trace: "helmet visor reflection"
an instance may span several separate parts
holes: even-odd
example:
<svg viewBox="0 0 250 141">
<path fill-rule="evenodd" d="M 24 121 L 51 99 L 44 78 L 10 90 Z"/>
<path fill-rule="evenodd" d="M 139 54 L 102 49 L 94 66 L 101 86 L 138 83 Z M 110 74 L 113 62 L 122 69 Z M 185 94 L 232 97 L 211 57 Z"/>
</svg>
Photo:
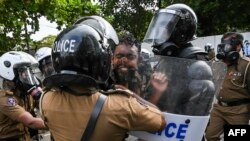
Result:
<svg viewBox="0 0 250 141">
<path fill-rule="evenodd" d="M 177 11 L 166 9 L 162 9 L 156 14 L 154 16 L 150 24 L 146 34 L 144 38 L 144 42 L 151 43 L 154 45 L 158 45 L 163 43 L 169 39 L 176 25 L 179 20 L 180 16 L 179 16 Z"/>
<path fill-rule="evenodd" d="M 33 73 L 30 67 L 21 67 L 23 68 L 18 68 L 18 73 L 20 81 L 25 84 L 32 85 L 39 85 L 39 82 L 38 81 L 33 74 Z"/>
<path fill-rule="evenodd" d="M 81 22 L 81 24 L 85 24 L 90 26 L 97 30 L 100 34 L 108 39 L 112 39 L 116 45 L 119 43 L 119 40 L 117 36 L 116 32 L 112 26 L 112 25 L 102 18 L 98 16 L 91 16 L 95 18 L 96 19 L 90 18 L 85 20 Z"/>
</svg>

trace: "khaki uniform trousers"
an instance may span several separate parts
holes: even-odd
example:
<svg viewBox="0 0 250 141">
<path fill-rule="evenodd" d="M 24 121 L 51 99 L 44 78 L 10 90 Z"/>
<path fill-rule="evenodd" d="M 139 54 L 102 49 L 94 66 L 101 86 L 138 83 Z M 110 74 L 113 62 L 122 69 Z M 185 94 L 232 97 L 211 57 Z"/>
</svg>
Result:
<svg viewBox="0 0 250 141">
<path fill-rule="evenodd" d="M 205 136 L 207 140 L 208 141 L 220 141 L 220 137 L 222 134 L 224 130 L 224 125 L 228 124 L 235 125 L 240 125 L 245 124 L 243 125 L 249 124 L 250 112 L 250 104 L 244 104 L 236 106 L 221 106 L 217 104 L 214 104 L 214 106 L 211 112 L 210 117 L 210 121 L 207 128 Z"/>
</svg>

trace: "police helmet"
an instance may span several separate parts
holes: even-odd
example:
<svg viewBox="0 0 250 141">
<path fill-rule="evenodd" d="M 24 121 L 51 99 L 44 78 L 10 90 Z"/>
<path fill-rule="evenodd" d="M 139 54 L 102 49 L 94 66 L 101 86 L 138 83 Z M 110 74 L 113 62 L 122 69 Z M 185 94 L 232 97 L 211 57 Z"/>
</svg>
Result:
<svg viewBox="0 0 250 141">
<path fill-rule="evenodd" d="M 38 62 L 37 61 L 34 57 L 27 53 L 20 51 L 11 51 L 4 53 L 0 58 L 0 76 L 5 79 L 8 80 L 13 81 L 17 74 L 16 75 L 15 69 L 21 68 L 25 66 L 33 67 L 37 67 L 38 66 Z"/>
<path fill-rule="evenodd" d="M 48 47 L 41 47 L 43 48 L 39 48 L 35 54 L 35 57 L 39 63 L 39 68 L 42 72 L 45 77 L 52 75 L 54 73 L 54 69 L 52 64 L 51 55 L 52 49 Z"/>
<path fill-rule="evenodd" d="M 227 60 L 231 63 L 237 63 L 237 61 L 240 56 L 240 55 L 236 48 L 238 45 L 242 45 L 240 46 L 243 47 L 243 42 L 244 38 L 242 34 L 235 32 L 228 32 L 224 34 L 221 39 L 221 43 L 217 45 L 217 52 L 216 57 L 221 60 L 222 58 L 222 60 L 226 59 Z"/>
<path fill-rule="evenodd" d="M 39 68 L 41 71 L 44 77 L 47 77 L 53 74 L 54 74 L 55 70 L 54 70 L 51 58 L 51 55 L 52 49 L 48 47 L 43 47 L 39 49 L 38 49 L 35 54 L 35 57 L 39 63 Z"/>
<path fill-rule="evenodd" d="M 44 81 L 44 85 L 50 87 L 54 85 L 66 85 L 70 83 L 85 83 L 85 85 L 100 84 L 106 83 L 107 79 L 108 79 L 111 67 L 111 48 L 115 46 L 118 42 L 118 38 L 116 33 L 112 26 L 106 21 L 103 18 L 95 16 L 89 16 L 91 17 L 82 18 L 80 22 L 76 22 L 73 26 L 61 32 L 57 37 L 54 43 L 54 46 L 52 50 L 52 60 L 54 68 L 57 74 L 47 77 Z M 95 28 L 91 23 L 95 23 L 98 28 Z"/>
<path fill-rule="evenodd" d="M 146 34 L 144 38 L 144 42 L 154 43 L 152 44 L 156 46 L 160 45 L 167 41 L 169 41 L 173 42 L 179 46 L 181 46 L 192 40 L 196 38 L 197 22 L 197 17 L 194 11 L 188 6 L 184 4 L 174 4 L 162 9 L 160 9 L 154 16 L 151 22 Z"/>
<path fill-rule="evenodd" d="M 7 52 L 1 56 L 0 61 L 0 76 L 5 80 L 14 82 L 15 86 L 16 87 L 20 88 L 20 90 L 25 92 L 26 94 L 30 94 L 36 98 L 39 98 L 41 93 L 41 88 L 39 87 L 40 83 L 38 79 L 36 77 L 33 72 L 34 68 L 38 68 L 38 63 L 36 59 L 34 57 L 27 53 L 19 51 L 9 51 L 11 52 Z"/>
<path fill-rule="evenodd" d="M 49 47 L 41 47 L 43 48 L 39 48 L 36 52 L 35 54 L 35 58 L 36 58 L 38 62 L 47 57 L 51 56 L 52 49 Z"/>
<path fill-rule="evenodd" d="M 109 46 L 113 50 L 115 46 L 119 43 L 119 40 L 116 32 L 112 26 L 111 24 L 101 17 L 97 16 L 93 15 L 95 16 L 89 16 L 83 17 L 77 20 L 74 24 L 74 25 L 79 24 L 84 24 L 89 26 L 95 29 L 101 36 L 103 41 L 103 45 L 108 47 Z"/>
</svg>

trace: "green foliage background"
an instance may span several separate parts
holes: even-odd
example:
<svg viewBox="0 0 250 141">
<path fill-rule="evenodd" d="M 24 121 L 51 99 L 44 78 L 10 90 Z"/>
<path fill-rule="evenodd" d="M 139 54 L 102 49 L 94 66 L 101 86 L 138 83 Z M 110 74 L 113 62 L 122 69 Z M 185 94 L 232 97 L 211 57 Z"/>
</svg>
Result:
<svg viewBox="0 0 250 141">
<path fill-rule="evenodd" d="M 3 52 L 10 50 L 17 46 L 23 48 L 38 48 L 44 46 L 50 46 L 52 43 L 55 37 L 49 36 L 37 42 L 31 41 L 30 36 L 40 29 L 38 20 L 41 16 L 45 16 L 50 21 L 57 22 L 59 31 L 63 25 L 67 27 L 71 25 L 80 17 L 88 15 L 100 15 L 107 19 L 115 28 L 118 32 L 125 30 L 132 32 L 138 40 L 142 40 L 153 15 L 153 14 L 159 7 L 163 8 L 174 3 L 184 3 L 193 8 L 197 15 L 198 19 L 198 36 L 205 36 L 221 34 L 228 31 L 238 31 L 245 32 L 250 30 L 250 4 L 248 0 L 234 1 L 236 0 L 154 0 L 100 0 L 97 4 L 93 4 L 90 0 L 0 0 L 0 51 Z M 28 32 L 26 27 L 31 25 L 32 31 Z"/>
</svg>

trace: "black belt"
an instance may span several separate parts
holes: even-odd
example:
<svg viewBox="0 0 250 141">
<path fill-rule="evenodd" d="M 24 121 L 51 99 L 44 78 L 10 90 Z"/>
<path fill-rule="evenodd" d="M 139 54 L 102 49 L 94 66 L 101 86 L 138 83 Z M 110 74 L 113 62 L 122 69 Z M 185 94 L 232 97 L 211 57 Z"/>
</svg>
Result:
<svg viewBox="0 0 250 141">
<path fill-rule="evenodd" d="M 244 104 L 250 104 L 250 99 L 242 99 L 240 100 L 228 102 L 225 102 L 218 100 L 218 104 L 221 106 L 236 106 Z"/>
</svg>

